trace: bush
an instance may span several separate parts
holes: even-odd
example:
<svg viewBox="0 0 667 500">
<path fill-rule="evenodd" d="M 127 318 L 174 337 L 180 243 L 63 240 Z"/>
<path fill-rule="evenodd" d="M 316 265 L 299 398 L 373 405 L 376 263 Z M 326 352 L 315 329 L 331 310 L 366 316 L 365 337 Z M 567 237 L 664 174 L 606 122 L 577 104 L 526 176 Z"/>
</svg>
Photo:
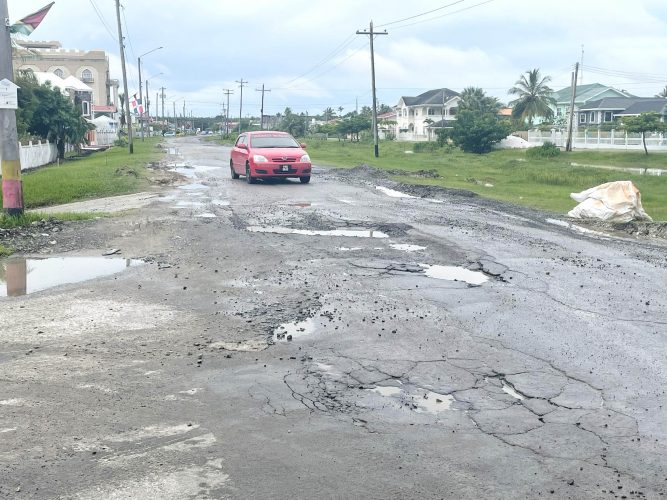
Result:
<svg viewBox="0 0 667 500">
<path fill-rule="evenodd" d="M 547 141 L 542 146 L 534 147 L 527 149 L 526 154 L 527 158 L 553 158 L 559 156 L 561 152 L 560 150 L 554 143 Z"/>
<path fill-rule="evenodd" d="M 113 144 L 115 145 L 113 146 L 126 147 L 128 146 L 128 141 L 127 137 L 123 136 L 115 140 Z"/>
</svg>

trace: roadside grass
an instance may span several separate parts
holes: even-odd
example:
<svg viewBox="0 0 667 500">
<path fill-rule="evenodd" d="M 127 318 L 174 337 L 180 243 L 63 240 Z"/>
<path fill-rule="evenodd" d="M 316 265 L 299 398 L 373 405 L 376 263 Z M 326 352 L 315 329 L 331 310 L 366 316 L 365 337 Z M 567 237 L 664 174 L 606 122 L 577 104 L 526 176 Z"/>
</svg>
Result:
<svg viewBox="0 0 667 500">
<path fill-rule="evenodd" d="M 50 220 L 73 221 L 88 220 L 107 215 L 105 214 L 86 212 L 58 213 L 54 214 L 46 214 L 38 212 L 25 212 L 19 216 L 11 216 L 4 214 L 0 214 L 0 229 L 8 229 L 25 226 L 29 225 L 34 222 L 44 220 Z"/>
<path fill-rule="evenodd" d="M 2 245 L 0 245 L 0 258 L 9 256 L 10 255 L 13 253 L 9 248 L 5 247 Z"/>
<path fill-rule="evenodd" d="M 315 164 L 327 165 L 347 168 L 365 164 L 381 169 L 406 171 L 407 175 L 396 175 L 393 179 L 405 183 L 471 190 L 484 197 L 564 214 L 577 204 L 568 196 L 573 192 L 579 192 L 602 183 L 621 180 L 632 180 L 640 191 L 644 208 L 655 220 L 667 221 L 667 176 L 652 176 L 635 174 L 601 167 L 634 168 L 667 168 L 667 155 L 657 153 L 647 156 L 642 152 L 608 152 L 588 151 L 564 153 L 555 158 L 545 159 L 528 159 L 524 150 L 504 150 L 482 155 L 464 153 L 457 149 L 443 148 L 432 152 L 406 153 L 413 150 L 413 143 L 385 142 L 380 143 L 380 158 L 373 157 L 373 144 L 314 140 L 308 142 L 308 150 Z M 440 176 L 435 178 L 411 176 L 410 174 L 421 170 L 435 170 Z M 602 168 L 596 168 L 582 165 L 594 165 Z"/>
<path fill-rule="evenodd" d="M 151 161 L 158 159 L 162 153 L 154 146 L 163 138 L 153 137 L 134 141 L 134 154 L 130 155 L 127 147 L 113 147 L 106 151 L 97 152 L 81 159 L 68 159 L 59 165 L 50 165 L 26 172 L 22 175 L 25 208 L 33 208 L 51 205 L 68 203 L 82 200 L 137 192 L 148 186 L 146 165 Z"/>
</svg>

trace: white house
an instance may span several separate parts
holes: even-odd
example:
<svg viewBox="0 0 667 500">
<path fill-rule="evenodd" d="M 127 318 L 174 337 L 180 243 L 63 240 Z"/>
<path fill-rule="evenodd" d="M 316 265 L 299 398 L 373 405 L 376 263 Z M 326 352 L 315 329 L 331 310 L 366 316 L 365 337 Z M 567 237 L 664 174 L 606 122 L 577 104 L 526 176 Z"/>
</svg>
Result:
<svg viewBox="0 0 667 500">
<path fill-rule="evenodd" d="M 450 127 L 456 116 L 460 99 L 459 93 L 446 88 L 441 88 L 427 91 L 415 97 L 402 96 L 396 106 L 396 139 L 403 141 L 426 141 L 435 139 L 435 133 L 437 129 Z"/>
</svg>

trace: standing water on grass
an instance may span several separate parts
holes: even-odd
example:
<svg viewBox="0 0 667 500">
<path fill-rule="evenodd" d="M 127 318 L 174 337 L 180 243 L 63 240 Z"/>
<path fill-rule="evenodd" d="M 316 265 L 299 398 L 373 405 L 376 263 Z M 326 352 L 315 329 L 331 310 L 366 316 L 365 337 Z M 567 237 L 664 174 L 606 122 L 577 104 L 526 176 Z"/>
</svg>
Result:
<svg viewBox="0 0 667 500">
<path fill-rule="evenodd" d="M 9 296 L 19 296 L 33 293 L 64 284 L 76 283 L 117 273 L 131 267 L 143 264 L 142 260 L 132 259 L 93 257 L 54 257 L 41 259 L 12 258 L 0 260 L 0 297 Z"/>
</svg>

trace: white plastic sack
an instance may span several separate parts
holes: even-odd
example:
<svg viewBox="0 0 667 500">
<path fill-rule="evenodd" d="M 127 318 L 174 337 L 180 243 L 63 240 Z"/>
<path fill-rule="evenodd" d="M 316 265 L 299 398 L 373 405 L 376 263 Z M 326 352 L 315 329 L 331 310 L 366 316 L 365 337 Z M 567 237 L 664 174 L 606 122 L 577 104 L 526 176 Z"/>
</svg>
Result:
<svg viewBox="0 0 667 500">
<path fill-rule="evenodd" d="M 628 222 L 636 219 L 652 221 L 651 217 L 647 215 L 642 206 L 640 192 L 631 181 L 617 181 L 600 185 L 578 193 L 571 193 L 570 197 L 580 204 L 568 212 L 568 216 L 574 218 L 593 218 L 616 222 Z"/>
</svg>

